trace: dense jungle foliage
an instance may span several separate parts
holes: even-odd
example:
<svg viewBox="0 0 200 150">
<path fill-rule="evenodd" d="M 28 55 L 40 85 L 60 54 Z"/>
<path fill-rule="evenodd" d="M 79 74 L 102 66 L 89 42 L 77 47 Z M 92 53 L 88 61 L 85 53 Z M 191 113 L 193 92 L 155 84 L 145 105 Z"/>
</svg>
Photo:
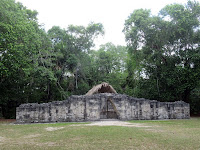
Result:
<svg viewBox="0 0 200 150">
<path fill-rule="evenodd" d="M 130 15 L 125 22 L 123 31 L 126 37 L 127 46 L 116 45 L 109 43 L 100 46 L 99 50 L 93 50 L 95 38 L 104 34 L 104 29 L 102 24 L 93 22 L 86 26 L 79 26 L 71 25 L 65 29 L 55 26 L 46 32 L 38 22 L 37 17 L 37 12 L 28 9 L 20 3 L 17 3 L 13 0 L 1 0 L 0 3 L 0 117 L 9 118 L 15 118 L 15 108 L 23 103 L 41 103 L 58 100 L 65 100 L 69 95 L 84 94 L 95 85 L 104 82 L 108 82 L 115 88 L 118 93 L 126 94 L 136 97 L 143 97 L 149 99 L 156 99 L 160 101 L 173 101 L 182 100 L 191 104 L 191 112 L 194 114 L 200 114 L 200 4 L 195 1 L 188 1 L 187 5 L 174 4 L 165 6 L 157 16 L 153 16 L 150 10 L 142 9 L 135 10 Z"/>
</svg>

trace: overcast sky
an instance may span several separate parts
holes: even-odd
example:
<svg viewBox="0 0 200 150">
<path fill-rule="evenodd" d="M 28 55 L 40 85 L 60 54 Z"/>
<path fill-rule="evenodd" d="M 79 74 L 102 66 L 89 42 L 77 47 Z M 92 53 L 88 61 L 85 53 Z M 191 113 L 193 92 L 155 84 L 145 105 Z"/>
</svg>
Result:
<svg viewBox="0 0 200 150">
<path fill-rule="evenodd" d="M 37 10 L 38 14 L 39 12 L 38 18 L 40 24 L 44 24 L 44 27 L 46 31 L 55 25 L 63 28 L 67 28 L 69 24 L 78 25 L 82 25 L 86 26 L 92 21 L 96 23 L 102 23 L 104 27 L 105 31 L 104 37 L 97 39 L 96 41 L 97 49 L 100 44 L 104 44 L 108 42 L 111 42 L 116 45 L 125 45 L 124 35 L 122 32 L 124 26 L 124 22 L 133 11 L 133 10 L 142 8 L 147 9 L 151 9 L 152 14 L 157 14 L 159 11 L 161 9 L 168 4 L 178 3 L 182 4 L 186 4 L 188 0 L 16 0 L 22 3 L 23 5 L 32 10 Z"/>
</svg>

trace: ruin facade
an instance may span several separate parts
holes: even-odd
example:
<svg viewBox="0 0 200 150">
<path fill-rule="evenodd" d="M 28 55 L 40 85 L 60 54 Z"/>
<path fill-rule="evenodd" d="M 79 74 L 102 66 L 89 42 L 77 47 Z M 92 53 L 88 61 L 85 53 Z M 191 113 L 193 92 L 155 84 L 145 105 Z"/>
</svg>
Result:
<svg viewBox="0 0 200 150">
<path fill-rule="evenodd" d="M 93 95 L 91 94 L 87 95 L 75 96 L 70 96 L 67 100 L 61 101 L 57 101 L 46 103 L 41 104 L 33 103 L 23 104 L 19 106 L 16 110 L 16 119 L 18 123 L 36 123 L 59 122 L 72 122 L 93 121 L 97 121 L 103 119 L 108 119 L 131 120 L 147 120 L 170 119 L 190 119 L 190 108 L 189 104 L 182 101 L 170 102 L 160 102 L 156 100 L 151 100 L 140 98 L 135 98 L 130 96 L 114 93 L 98 93 Z"/>
</svg>

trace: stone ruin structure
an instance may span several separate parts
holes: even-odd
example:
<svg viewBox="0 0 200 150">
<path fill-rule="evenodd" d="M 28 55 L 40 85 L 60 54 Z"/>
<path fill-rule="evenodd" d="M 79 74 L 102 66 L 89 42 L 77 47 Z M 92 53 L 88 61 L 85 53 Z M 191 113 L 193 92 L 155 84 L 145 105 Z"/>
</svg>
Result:
<svg viewBox="0 0 200 150">
<path fill-rule="evenodd" d="M 76 96 L 70 96 L 67 100 L 61 101 L 57 101 L 46 103 L 41 104 L 33 103 L 23 104 L 19 106 L 16 110 L 16 117 L 17 123 L 36 123 L 59 122 L 72 122 L 93 121 L 97 121 L 103 119 L 108 119 L 131 120 L 147 120 L 170 119 L 190 119 L 190 105 L 182 101 L 170 102 L 161 102 L 154 100 L 149 100 L 141 98 L 136 98 L 129 96 L 116 93 L 112 86 L 106 83 L 101 83 L 103 84 L 98 85 L 89 91 L 86 95 Z M 108 93 L 104 93 L 108 91 Z"/>
</svg>

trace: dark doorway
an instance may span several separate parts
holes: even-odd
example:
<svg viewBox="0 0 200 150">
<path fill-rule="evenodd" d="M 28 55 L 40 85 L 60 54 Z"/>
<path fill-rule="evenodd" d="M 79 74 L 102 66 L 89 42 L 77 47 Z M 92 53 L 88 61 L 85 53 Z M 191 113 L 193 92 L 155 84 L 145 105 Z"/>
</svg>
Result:
<svg viewBox="0 0 200 150">
<path fill-rule="evenodd" d="M 101 109 L 100 118 L 103 119 L 118 119 L 118 116 L 116 108 L 112 100 L 110 99 L 108 99 L 105 104 L 102 110 Z"/>
</svg>

